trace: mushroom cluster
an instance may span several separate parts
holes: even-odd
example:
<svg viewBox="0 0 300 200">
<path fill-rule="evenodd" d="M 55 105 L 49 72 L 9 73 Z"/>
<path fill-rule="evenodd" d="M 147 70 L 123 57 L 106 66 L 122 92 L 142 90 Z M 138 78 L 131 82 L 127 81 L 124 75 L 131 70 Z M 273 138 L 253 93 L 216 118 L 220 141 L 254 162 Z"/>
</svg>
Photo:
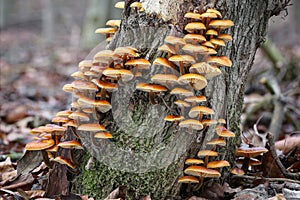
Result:
<svg viewBox="0 0 300 200">
<path fill-rule="evenodd" d="M 167 55 L 155 59 L 152 67 L 164 67 L 164 72 L 160 74 L 156 74 L 152 76 L 151 81 L 155 84 L 159 84 L 165 87 L 164 90 L 169 89 L 170 93 L 179 97 L 174 103 L 181 111 L 181 116 L 171 115 L 166 117 L 166 121 L 177 121 L 180 127 L 189 129 L 189 132 L 201 130 L 207 126 L 211 125 L 214 121 L 207 118 L 215 113 L 212 109 L 204 105 L 206 98 L 205 96 L 195 96 L 196 91 L 204 89 L 207 85 L 207 80 L 212 78 L 221 74 L 220 66 L 225 66 L 230 67 L 232 64 L 229 58 L 223 55 L 219 56 L 216 55 L 219 48 L 225 46 L 225 42 L 233 40 L 231 36 L 221 32 L 225 29 L 233 26 L 232 20 L 223 20 L 220 12 L 214 9 L 208 9 L 203 13 L 189 12 L 184 15 L 189 22 L 185 27 L 186 34 L 182 37 L 171 36 L 167 36 L 163 45 L 157 49 Z M 155 102 L 151 93 L 151 102 Z M 174 70 L 180 74 L 174 75 Z M 190 118 L 184 119 L 185 114 Z"/>
<path fill-rule="evenodd" d="M 237 157 L 236 161 L 236 165 L 242 167 L 236 167 L 231 170 L 231 173 L 237 175 L 242 175 L 248 172 L 248 169 L 258 165 L 261 165 L 262 163 L 259 159 L 255 158 L 257 157 L 269 151 L 264 147 L 256 147 L 250 144 L 242 143 L 241 147 L 239 147 L 236 151 L 236 157 Z"/>
<path fill-rule="evenodd" d="M 117 19 L 111 19 L 113 20 L 108 20 L 105 25 L 109 27 L 103 27 L 96 29 L 95 33 L 104 34 L 106 37 L 106 42 L 109 43 L 112 39 L 114 35 L 117 31 L 119 28 L 121 24 L 121 20 Z M 144 10 L 141 3 L 139 2 L 134 2 L 130 4 L 131 11 L 137 14 L 144 11 Z M 122 9 L 126 8 L 125 7 L 125 1 L 120 1 L 115 4 L 115 8 Z"/>
<path fill-rule="evenodd" d="M 209 162 L 209 158 L 218 156 L 216 149 L 217 145 L 222 146 L 226 145 L 225 138 L 231 137 L 235 137 L 234 133 L 225 128 L 226 123 L 224 119 L 215 120 L 210 117 L 215 114 L 213 110 L 205 105 L 206 100 L 205 96 L 195 96 L 194 91 L 201 90 L 206 87 L 209 80 L 221 74 L 220 66 L 231 67 L 232 63 L 228 57 L 224 55 L 217 55 L 219 48 L 224 47 L 227 41 L 231 41 L 232 37 L 228 34 L 222 32 L 235 24 L 230 20 L 223 20 L 220 12 L 214 9 L 207 9 L 205 13 L 189 12 L 184 15 L 187 19 L 188 23 L 185 27 L 186 35 L 182 38 L 171 36 L 167 37 L 164 45 L 159 48 L 159 50 L 166 52 L 168 59 L 159 58 L 159 60 L 153 63 L 167 66 L 171 69 L 175 69 L 179 71 L 180 75 L 177 80 L 179 84 L 189 84 L 193 90 L 186 91 L 183 93 L 179 93 L 181 98 L 173 102 L 180 107 L 182 113 L 187 112 L 189 119 L 184 120 L 180 118 L 179 126 L 188 128 L 190 131 L 195 130 L 202 130 L 209 126 L 214 126 L 217 134 L 217 137 L 208 142 L 207 145 L 212 145 L 212 150 L 200 150 L 197 155 L 199 158 L 203 157 L 204 161 L 197 158 L 193 158 L 187 159 L 185 163 L 187 167 L 184 171 L 185 175 L 179 179 L 179 183 L 188 183 L 190 188 L 190 184 L 194 183 L 197 184 L 193 189 L 198 190 L 202 185 L 204 178 L 216 178 L 222 176 L 215 168 L 229 167 L 230 165 L 226 160 L 215 160 Z"/>
<path fill-rule="evenodd" d="M 71 104 L 71 110 L 59 111 L 52 120 L 53 124 L 49 124 L 32 129 L 31 133 L 35 135 L 34 140 L 26 145 L 25 149 L 29 151 L 41 151 L 43 156 L 43 160 L 49 168 L 52 168 L 53 162 L 58 162 L 72 168 L 76 167 L 76 162 L 73 157 L 73 149 L 82 148 L 78 132 L 86 132 L 90 133 L 90 138 L 93 144 L 96 139 L 108 139 L 113 137 L 111 133 L 107 131 L 105 127 L 99 123 L 99 114 L 108 112 L 112 107 L 110 101 L 112 93 L 118 89 L 118 83 L 126 82 L 131 80 L 135 77 L 140 75 L 143 70 L 148 69 L 151 63 L 147 60 L 140 57 L 139 53 L 137 53 L 137 49 L 130 47 L 120 47 L 113 50 L 104 50 L 97 52 L 91 60 L 84 60 L 80 62 L 78 66 L 79 70 L 70 75 L 76 80 L 69 84 L 65 84 L 62 89 L 66 92 L 71 93 L 75 99 Z M 105 24 L 111 27 L 103 28 L 99 28 L 94 32 L 106 35 L 106 41 L 109 42 L 120 26 L 122 20 L 110 20 Z M 64 133 L 68 127 L 78 130 L 73 132 L 77 138 L 76 140 L 68 141 L 64 138 Z M 140 2 L 134 2 L 129 6 L 136 12 L 142 12 L 143 9 Z M 58 148 L 70 149 L 70 153 L 68 158 L 58 155 Z M 116 3 L 114 7 L 124 9 L 124 1 Z M 131 73 L 133 68 L 135 68 L 135 74 Z"/>
<path fill-rule="evenodd" d="M 81 143 L 76 140 L 67 141 L 63 141 L 65 131 L 68 126 L 76 126 L 76 122 L 67 116 L 72 115 L 72 111 L 66 110 L 64 111 L 59 111 L 56 115 L 52 120 L 52 122 L 57 124 L 47 124 L 43 126 L 38 127 L 31 130 L 30 133 L 34 135 L 34 140 L 26 144 L 25 149 L 28 151 L 41 151 L 43 158 L 44 163 L 50 168 L 52 168 L 54 162 L 58 162 L 64 164 L 73 169 L 76 167 L 76 161 L 74 160 L 73 153 L 74 149 L 81 149 L 82 147 Z M 59 148 L 68 149 L 69 151 L 69 157 L 65 157 L 58 155 Z"/>
<path fill-rule="evenodd" d="M 190 158 L 185 161 L 185 165 L 188 167 L 183 171 L 186 175 L 181 177 L 177 182 L 184 183 L 188 183 L 188 192 L 191 188 L 192 183 L 196 184 L 192 190 L 199 190 L 203 183 L 204 178 L 217 178 L 221 176 L 220 172 L 216 170 L 217 168 L 228 167 L 231 165 L 225 160 L 219 160 L 209 161 L 209 157 L 217 157 L 218 153 L 216 147 L 219 146 L 225 146 L 226 144 L 225 138 L 232 137 L 236 135 L 227 129 L 222 125 L 225 120 L 221 119 L 217 121 L 215 120 L 206 120 L 205 126 L 216 125 L 216 132 L 218 136 L 217 138 L 211 140 L 206 143 L 208 145 L 212 145 L 211 150 L 201 150 L 197 152 L 197 157 L 204 158 L 204 161 L 200 159 L 196 158 Z"/>
<path fill-rule="evenodd" d="M 80 139 L 79 132 L 88 132 L 92 143 L 98 138 L 103 139 L 108 139 L 113 137 L 104 125 L 99 123 L 103 115 L 112 109 L 111 100 L 112 94 L 118 90 L 118 86 L 134 80 L 147 73 L 147 75 L 155 69 L 163 67 L 163 72 L 151 75 L 151 80 L 147 82 L 137 82 L 135 89 L 148 93 L 151 104 L 157 104 L 160 97 L 164 94 L 176 95 L 176 99 L 174 103 L 182 113 L 178 115 L 167 115 L 164 120 L 177 123 L 180 128 L 187 129 L 191 133 L 202 130 L 211 125 L 222 124 L 221 120 L 213 120 L 211 116 L 215 114 L 213 110 L 205 105 L 206 96 L 196 95 L 196 92 L 204 89 L 207 85 L 207 80 L 221 74 L 220 66 L 232 66 L 229 58 L 223 55 L 217 56 L 217 52 L 220 47 L 225 46 L 225 42 L 232 40 L 231 36 L 221 32 L 227 28 L 233 26 L 233 22 L 229 20 L 223 20 L 220 12 L 214 9 L 207 9 L 205 13 L 188 12 L 185 16 L 189 22 L 185 27 L 186 34 L 184 37 L 168 36 L 164 39 L 164 44 L 157 49 L 167 55 L 155 59 L 152 63 L 141 56 L 136 48 L 128 46 L 118 47 L 114 49 L 105 49 L 97 52 L 91 60 L 84 60 L 79 63 L 79 69 L 71 75 L 75 80 L 71 83 L 63 86 L 64 91 L 73 94 L 74 100 L 71 104 L 71 110 L 59 112 L 52 122 L 58 125 L 48 125 L 34 129 L 31 133 L 38 133 L 36 140 L 26 145 L 26 150 L 41 150 L 45 158 L 45 162 L 49 163 L 49 158 L 55 161 L 66 164 L 71 167 L 75 167 L 72 155 L 72 149 L 82 147 L 78 141 L 73 141 L 76 145 L 62 144 L 63 135 L 67 127 L 72 127 L 76 136 Z M 121 20 L 109 20 L 106 25 L 112 27 L 96 29 L 96 33 L 104 33 L 108 42 L 120 26 Z M 218 139 L 209 143 L 215 145 L 223 143 L 222 138 L 227 137 L 224 129 L 217 126 Z M 71 149 L 69 158 L 63 158 L 56 153 L 58 147 Z M 131 11 L 136 13 L 143 12 L 141 3 L 135 2 L 130 5 Z M 208 156 L 205 156 L 204 168 L 209 169 Z M 115 7 L 124 9 L 124 2 L 118 2 Z M 43 148 L 35 148 L 35 144 L 41 144 Z M 194 175 L 196 174 L 186 170 L 187 174 Z M 209 175 L 198 175 L 201 179 Z M 70 163 L 63 161 L 69 159 Z"/>
</svg>

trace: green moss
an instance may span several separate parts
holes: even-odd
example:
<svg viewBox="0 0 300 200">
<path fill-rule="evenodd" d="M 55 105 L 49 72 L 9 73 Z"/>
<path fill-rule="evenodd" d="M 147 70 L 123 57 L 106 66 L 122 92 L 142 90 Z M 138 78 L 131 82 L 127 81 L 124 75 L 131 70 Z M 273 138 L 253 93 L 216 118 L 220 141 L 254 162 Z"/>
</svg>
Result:
<svg viewBox="0 0 300 200">
<path fill-rule="evenodd" d="M 158 170 L 146 173 L 129 173 L 116 170 L 112 169 L 96 160 L 94 167 L 90 170 L 86 170 L 84 166 L 87 164 L 87 160 L 89 159 L 89 155 L 86 153 L 84 156 L 84 161 L 82 167 L 82 173 L 74 178 L 72 190 L 74 193 L 87 194 L 91 197 L 98 199 L 103 199 L 107 197 L 113 190 L 120 186 L 126 186 L 127 190 L 126 199 L 139 199 L 143 196 L 150 194 L 153 199 L 164 199 L 168 195 L 170 180 L 176 178 L 178 171 L 178 165 L 175 163 L 171 164 L 168 168 L 164 169 L 158 169 Z"/>
</svg>

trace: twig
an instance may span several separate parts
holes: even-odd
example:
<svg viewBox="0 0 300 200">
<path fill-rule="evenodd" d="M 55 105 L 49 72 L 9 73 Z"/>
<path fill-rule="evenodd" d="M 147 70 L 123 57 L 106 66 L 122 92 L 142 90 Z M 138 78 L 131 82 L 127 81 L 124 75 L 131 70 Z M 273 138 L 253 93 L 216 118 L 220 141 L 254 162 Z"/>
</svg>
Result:
<svg viewBox="0 0 300 200">
<path fill-rule="evenodd" d="M 286 168 L 284 167 L 276 153 L 276 151 L 275 147 L 273 134 L 270 132 L 267 133 L 268 144 L 269 144 L 268 148 L 271 153 L 272 156 L 274 160 L 275 160 L 278 167 L 282 173 L 286 178 L 288 178 L 296 180 L 300 180 L 300 173 L 292 173 L 288 172 Z"/>
<path fill-rule="evenodd" d="M 296 183 L 300 184 L 300 181 L 296 180 L 289 179 L 285 178 L 269 178 L 261 177 L 251 176 L 245 175 L 239 176 L 235 175 L 231 177 L 234 178 L 240 179 L 253 180 L 266 180 L 272 182 L 287 182 Z"/>
</svg>

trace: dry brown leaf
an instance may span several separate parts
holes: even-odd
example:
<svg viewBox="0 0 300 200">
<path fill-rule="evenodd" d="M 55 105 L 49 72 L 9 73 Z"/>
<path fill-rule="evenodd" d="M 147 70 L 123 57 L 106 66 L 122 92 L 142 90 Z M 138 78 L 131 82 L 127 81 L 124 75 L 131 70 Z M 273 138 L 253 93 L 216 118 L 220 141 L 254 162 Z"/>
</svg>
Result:
<svg viewBox="0 0 300 200">
<path fill-rule="evenodd" d="M 274 177 L 280 178 L 284 178 L 284 176 L 281 171 L 278 167 L 275 160 L 274 161 L 272 154 L 271 156 L 271 152 L 268 152 L 263 155 L 262 164 L 263 167 L 261 168 L 263 172 L 263 176 L 266 177 L 270 177 L 270 178 Z"/>
<path fill-rule="evenodd" d="M 296 146 L 298 147 L 297 153 L 300 154 L 300 136 L 290 136 L 292 137 L 288 137 L 282 140 L 276 142 L 275 144 L 275 148 L 279 150 L 283 151 L 283 154 L 287 154 L 290 150 Z"/>
<path fill-rule="evenodd" d="M 26 192 L 29 197 L 30 195 L 30 198 L 34 198 L 41 197 L 44 195 L 45 191 L 43 190 L 30 190 L 28 191 L 24 191 Z"/>
<path fill-rule="evenodd" d="M 12 165 L 12 163 L 10 157 L 8 157 L 5 161 L 1 162 L 0 163 L 0 186 L 2 186 L 6 184 L 8 182 L 12 180 L 17 177 L 17 172 Z"/>
<path fill-rule="evenodd" d="M 27 112 L 28 108 L 24 106 L 19 106 L 15 108 L 14 109 L 7 113 L 6 120 L 7 123 L 14 123 L 24 118 L 28 115 Z"/>
</svg>

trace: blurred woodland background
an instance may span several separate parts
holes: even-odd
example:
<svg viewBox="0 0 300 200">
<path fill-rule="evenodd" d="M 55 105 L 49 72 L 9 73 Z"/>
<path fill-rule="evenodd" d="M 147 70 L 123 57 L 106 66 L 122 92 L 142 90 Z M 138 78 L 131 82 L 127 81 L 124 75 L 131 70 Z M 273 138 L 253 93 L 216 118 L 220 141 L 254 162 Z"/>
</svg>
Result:
<svg viewBox="0 0 300 200">
<path fill-rule="evenodd" d="M 70 74 L 75 71 L 79 62 L 85 58 L 92 49 L 103 41 L 104 37 L 93 33 L 99 27 L 104 27 L 107 19 L 121 19 L 121 10 L 113 8 L 117 0 L 21 0 L 0 0 L 0 112 L 0 162 L 9 156 L 15 160 L 22 155 L 24 144 L 30 140 L 29 129 L 49 122 L 57 111 L 67 109 L 71 100 L 72 96 L 62 91 L 62 86 L 72 80 Z M 272 93 L 262 83 L 261 79 L 270 76 L 276 76 L 282 93 L 296 87 L 286 104 L 291 107 L 284 106 L 283 110 L 288 112 L 287 116 L 283 118 L 281 127 L 277 131 L 284 134 L 299 130 L 300 102 L 299 88 L 300 62 L 300 1 L 292 0 L 287 12 L 271 19 L 269 25 L 268 43 L 258 51 L 253 68 L 249 76 L 245 99 L 245 113 L 243 117 L 243 125 L 245 130 L 252 127 L 256 120 L 263 114 L 267 120 L 266 129 L 272 117 L 267 117 L 276 107 L 263 101 Z M 258 106 L 261 101 L 262 105 Z M 281 115 L 285 116 L 282 111 Z"/>
</svg>

